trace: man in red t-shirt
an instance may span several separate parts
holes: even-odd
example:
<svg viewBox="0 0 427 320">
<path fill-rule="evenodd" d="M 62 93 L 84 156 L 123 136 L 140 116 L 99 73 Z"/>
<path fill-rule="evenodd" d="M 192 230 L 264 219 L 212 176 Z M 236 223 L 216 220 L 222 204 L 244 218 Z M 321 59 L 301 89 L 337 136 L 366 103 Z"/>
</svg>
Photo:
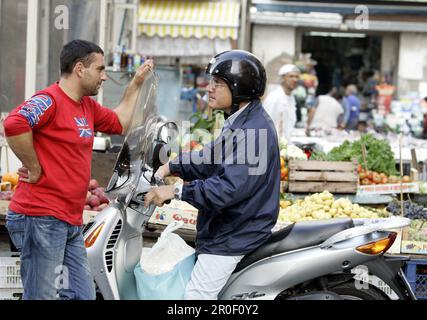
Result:
<svg viewBox="0 0 427 320">
<path fill-rule="evenodd" d="M 98 131 L 113 134 L 124 134 L 130 126 L 132 114 L 137 101 L 138 94 L 146 76 L 154 66 L 152 60 L 147 60 L 137 71 L 135 76 L 129 85 L 119 105 L 113 110 L 103 107 L 89 97 L 97 95 L 102 83 L 107 80 L 105 70 L 104 53 L 98 45 L 82 40 L 74 40 L 64 46 L 60 56 L 61 78 L 58 82 L 39 92 L 11 112 L 4 122 L 5 132 L 9 146 L 24 165 L 18 171 L 20 180 L 9 208 L 6 224 L 13 243 L 21 252 L 21 276 L 24 287 L 24 299 L 56 299 L 58 292 L 61 299 L 95 299 L 95 292 L 82 235 L 82 214 L 91 173 L 91 163 L 94 132 Z"/>
</svg>

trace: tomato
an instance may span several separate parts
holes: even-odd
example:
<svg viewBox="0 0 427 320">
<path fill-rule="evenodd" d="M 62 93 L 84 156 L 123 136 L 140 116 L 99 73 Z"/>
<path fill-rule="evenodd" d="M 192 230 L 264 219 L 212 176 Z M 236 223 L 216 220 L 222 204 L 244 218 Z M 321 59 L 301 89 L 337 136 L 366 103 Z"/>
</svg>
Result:
<svg viewBox="0 0 427 320">
<path fill-rule="evenodd" d="M 363 180 L 362 178 L 361 184 L 364 185 L 370 185 L 371 183 L 369 179 L 365 178 Z"/>
<path fill-rule="evenodd" d="M 380 184 L 382 179 L 380 175 L 378 173 L 374 172 L 373 175 L 372 181 L 376 184 Z"/>
<path fill-rule="evenodd" d="M 190 143 L 190 148 L 193 149 L 199 145 L 199 142 L 198 142 L 194 140 L 193 139 Z"/>
</svg>

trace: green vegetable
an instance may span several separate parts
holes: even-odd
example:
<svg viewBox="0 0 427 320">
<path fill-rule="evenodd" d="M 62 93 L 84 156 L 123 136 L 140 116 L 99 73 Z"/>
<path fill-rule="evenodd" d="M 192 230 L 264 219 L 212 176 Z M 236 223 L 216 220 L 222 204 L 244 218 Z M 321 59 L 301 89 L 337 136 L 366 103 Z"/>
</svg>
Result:
<svg viewBox="0 0 427 320">
<path fill-rule="evenodd" d="M 217 113 L 223 113 L 223 111 L 219 110 L 214 110 L 211 119 L 208 119 L 207 115 L 199 111 L 194 113 L 190 118 L 190 120 L 192 123 L 190 130 L 191 133 L 198 129 L 204 129 L 210 131 L 212 131 L 214 127 L 215 123 L 215 117 Z"/>
<path fill-rule="evenodd" d="M 368 170 L 384 173 L 388 175 L 396 175 L 397 173 L 395 163 L 394 155 L 388 142 L 389 141 L 377 139 L 372 134 L 367 134 L 362 136 L 360 140 L 355 141 L 351 143 L 347 139 L 341 146 L 333 148 L 328 154 L 321 152 L 314 153 L 311 158 L 312 160 L 333 161 L 351 161 L 355 158 L 361 164 L 363 164 L 362 149 L 362 144 L 365 144 L 367 152 L 366 159 Z"/>
</svg>

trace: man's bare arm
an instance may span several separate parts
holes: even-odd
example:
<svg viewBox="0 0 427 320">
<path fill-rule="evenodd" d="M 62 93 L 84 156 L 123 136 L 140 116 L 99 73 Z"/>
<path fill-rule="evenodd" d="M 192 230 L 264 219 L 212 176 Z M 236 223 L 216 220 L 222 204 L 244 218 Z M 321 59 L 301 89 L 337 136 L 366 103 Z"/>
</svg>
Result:
<svg viewBox="0 0 427 320">
<path fill-rule="evenodd" d="M 28 177 L 21 176 L 20 180 L 25 182 L 32 183 L 36 183 L 39 179 L 42 172 L 40 164 L 36 153 L 34 148 L 33 141 L 33 135 L 32 131 L 19 135 L 6 137 L 9 146 L 18 158 L 28 170 Z"/>
<path fill-rule="evenodd" d="M 138 97 L 139 91 L 145 79 L 148 74 L 152 70 L 154 65 L 152 60 L 147 60 L 137 71 L 134 78 L 133 78 L 125 92 L 125 93 L 120 103 L 114 110 L 114 111 L 118 116 L 120 122 L 123 128 L 123 134 L 125 134 L 129 128 L 132 118 L 133 111 L 135 107 Z"/>
</svg>

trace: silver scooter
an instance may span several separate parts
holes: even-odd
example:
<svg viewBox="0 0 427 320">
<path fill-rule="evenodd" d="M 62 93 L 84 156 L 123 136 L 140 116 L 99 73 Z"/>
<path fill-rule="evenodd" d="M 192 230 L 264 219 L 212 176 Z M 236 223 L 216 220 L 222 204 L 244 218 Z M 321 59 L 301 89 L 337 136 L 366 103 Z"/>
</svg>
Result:
<svg viewBox="0 0 427 320">
<path fill-rule="evenodd" d="M 387 219 L 369 220 L 335 219 L 295 223 L 275 232 L 268 242 L 246 256 L 239 264 L 219 295 L 219 299 L 234 300 L 254 300 L 273 299 L 296 300 L 330 300 L 353 299 L 369 300 L 396 299 L 416 299 L 402 270 L 406 257 L 384 255 L 395 241 L 396 233 L 387 230 L 409 226 L 409 219 L 396 217 Z M 134 268 L 139 261 L 143 246 L 143 233 L 154 210 L 154 206 L 144 208 L 144 196 L 152 188 L 163 183 L 153 175 L 167 155 L 165 146 L 173 137 L 177 129 L 173 123 L 163 121 L 157 114 L 155 103 L 157 84 L 154 74 L 145 81 L 136 107 L 132 125 L 118 157 L 114 172 L 106 191 L 118 199 L 87 224 L 83 232 L 90 266 L 97 288 L 98 298 L 112 300 L 137 299 L 136 281 L 134 275 Z M 391 293 L 387 294 L 376 285 L 362 279 L 357 280 L 353 270 L 362 265 L 372 278 L 380 279 L 390 288 Z"/>
</svg>

